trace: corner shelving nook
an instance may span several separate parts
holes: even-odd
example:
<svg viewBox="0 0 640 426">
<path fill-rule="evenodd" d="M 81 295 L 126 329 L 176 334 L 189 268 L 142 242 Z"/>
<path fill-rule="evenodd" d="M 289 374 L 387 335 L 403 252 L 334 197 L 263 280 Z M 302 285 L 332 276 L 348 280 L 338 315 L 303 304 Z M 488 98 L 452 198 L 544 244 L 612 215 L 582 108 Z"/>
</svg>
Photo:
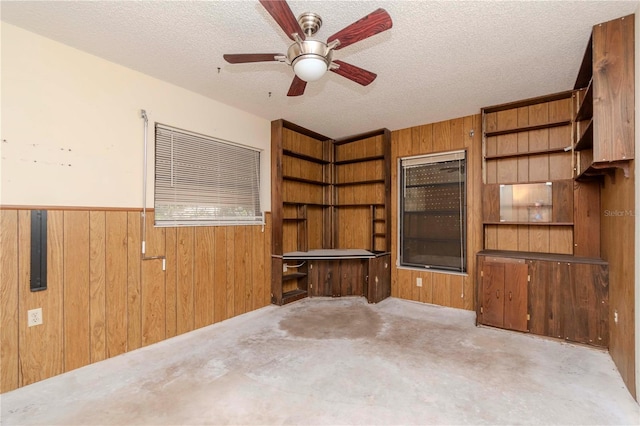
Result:
<svg viewBox="0 0 640 426">
<path fill-rule="evenodd" d="M 272 303 L 282 305 L 309 296 L 338 296 L 355 295 L 366 296 L 369 302 L 375 303 L 390 295 L 390 179 L 390 131 L 383 129 L 334 141 L 327 137 L 283 120 L 272 121 L 271 150 L 272 182 Z M 337 252 L 354 250 L 363 253 L 355 257 L 334 257 Z M 324 252 L 326 257 L 317 257 L 319 252 Z"/>
</svg>

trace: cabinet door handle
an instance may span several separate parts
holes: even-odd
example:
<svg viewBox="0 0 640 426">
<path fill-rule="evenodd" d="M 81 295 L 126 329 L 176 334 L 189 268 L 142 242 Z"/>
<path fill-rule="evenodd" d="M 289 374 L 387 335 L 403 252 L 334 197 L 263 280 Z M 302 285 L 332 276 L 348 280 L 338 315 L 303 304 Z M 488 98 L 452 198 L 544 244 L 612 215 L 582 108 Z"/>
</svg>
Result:
<svg viewBox="0 0 640 426">
<path fill-rule="evenodd" d="M 512 299 L 512 293 L 510 290 L 509 295 L 509 301 L 513 300 Z"/>
<path fill-rule="evenodd" d="M 496 298 L 499 299 L 500 295 L 499 294 L 499 290 L 496 290 Z"/>
</svg>

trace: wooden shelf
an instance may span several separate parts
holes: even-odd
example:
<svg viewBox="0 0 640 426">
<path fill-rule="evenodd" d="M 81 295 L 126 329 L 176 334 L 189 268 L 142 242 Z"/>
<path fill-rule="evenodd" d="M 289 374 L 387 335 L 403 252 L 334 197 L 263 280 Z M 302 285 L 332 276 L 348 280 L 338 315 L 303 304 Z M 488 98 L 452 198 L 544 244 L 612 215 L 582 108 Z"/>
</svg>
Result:
<svg viewBox="0 0 640 426">
<path fill-rule="evenodd" d="M 587 149 L 591 149 L 593 146 L 593 120 L 590 120 L 587 125 L 585 130 L 580 137 L 580 138 L 574 147 L 574 151 L 578 151 Z"/>
<path fill-rule="evenodd" d="M 300 206 L 304 205 L 309 206 L 326 207 L 330 207 L 330 205 L 322 203 L 311 203 L 305 202 L 287 201 L 283 201 L 283 205 L 291 205 Z"/>
<path fill-rule="evenodd" d="M 613 176 L 615 169 L 619 169 L 623 170 L 624 175 L 627 179 L 630 176 L 629 167 L 630 160 L 619 160 L 621 161 L 603 162 L 595 162 L 590 165 L 577 176 L 576 176 L 575 180 L 580 181 L 587 181 L 592 180 L 595 178 L 600 178 L 605 175 L 611 175 Z"/>
<path fill-rule="evenodd" d="M 357 185 L 366 184 L 376 184 L 383 183 L 386 181 L 383 179 L 378 179 L 376 180 L 366 180 L 362 181 L 344 182 L 339 182 L 334 184 L 334 186 L 338 187 L 343 186 Z"/>
<path fill-rule="evenodd" d="M 348 204 L 344 203 L 346 204 L 336 204 L 333 206 L 337 208 L 342 207 L 369 207 L 373 206 L 378 207 L 385 207 L 384 203 L 374 203 L 376 204 L 368 203 L 352 203 Z"/>
<path fill-rule="evenodd" d="M 293 280 L 306 277 L 308 275 L 304 273 L 291 273 L 289 274 L 284 274 L 282 277 L 283 282 L 286 281 Z M 303 291 L 305 290 L 300 290 Z"/>
<path fill-rule="evenodd" d="M 572 226 L 575 224 L 572 222 L 524 222 L 502 221 L 497 222 L 493 221 L 486 221 L 482 223 L 485 225 L 508 225 L 531 226 Z"/>
<path fill-rule="evenodd" d="M 373 222 L 381 222 L 383 223 L 387 221 L 384 219 L 379 218 L 375 218 L 374 217 Z"/>
<path fill-rule="evenodd" d="M 589 84 L 581 104 L 576 115 L 575 121 L 582 121 L 587 120 L 592 118 L 593 114 L 593 90 L 592 79 Z"/>
<path fill-rule="evenodd" d="M 283 180 L 298 182 L 324 186 L 328 186 L 331 184 L 326 182 L 309 179 L 293 176 L 283 176 Z"/>
<path fill-rule="evenodd" d="M 485 133 L 485 137 L 490 137 L 531 131 L 546 129 L 564 126 L 571 125 L 571 120 L 562 120 L 564 121 L 553 122 L 544 124 L 536 125 L 526 126 L 510 129 L 488 132 Z"/>
<path fill-rule="evenodd" d="M 296 289 L 291 291 L 285 292 L 282 295 L 282 304 L 285 304 L 293 302 L 301 299 L 307 297 L 307 291 L 305 290 Z"/>
<path fill-rule="evenodd" d="M 485 156 L 485 160 L 490 160 L 508 158 L 525 157 L 523 156 L 541 155 L 566 152 L 564 148 L 554 148 L 550 149 L 538 150 L 532 151 L 520 152 L 508 153 L 504 154 L 490 155 Z"/>
<path fill-rule="evenodd" d="M 343 165 L 357 163 L 373 161 L 380 160 L 384 160 L 384 155 L 375 155 L 377 156 L 364 157 L 351 159 L 335 161 L 334 164 L 337 165 Z"/>
<path fill-rule="evenodd" d="M 330 161 L 322 159 L 289 150 L 283 149 L 282 153 L 287 156 L 296 158 L 311 162 L 318 164 L 323 164 L 323 165 L 331 163 L 330 162 Z"/>
<path fill-rule="evenodd" d="M 307 220 L 306 218 L 289 218 L 285 217 L 284 219 L 283 217 L 283 221 L 295 222 L 299 222 Z"/>
</svg>

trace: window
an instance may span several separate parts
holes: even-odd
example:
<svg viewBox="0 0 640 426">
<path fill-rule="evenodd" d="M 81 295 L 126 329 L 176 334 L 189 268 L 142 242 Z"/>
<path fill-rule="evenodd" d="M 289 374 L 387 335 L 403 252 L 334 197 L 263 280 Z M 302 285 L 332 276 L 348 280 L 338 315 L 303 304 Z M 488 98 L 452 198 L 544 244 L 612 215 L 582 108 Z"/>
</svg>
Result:
<svg viewBox="0 0 640 426">
<path fill-rule="evenodd" d="M 464 150 L 446 153 L 400 159 L 400 183 L 399 199 L 400 212 L 399 252 L 400 266 L 425 268 L 461 272 L 466 272 L 466 156 Z"/>
<path fill-rule="evenodd" d="M 156 123 L 155 131 L 155 226 L 235 225 L 240 224 L 263 224 L 259 198 L 260 150 L 162 125 Z"/>
</svg>

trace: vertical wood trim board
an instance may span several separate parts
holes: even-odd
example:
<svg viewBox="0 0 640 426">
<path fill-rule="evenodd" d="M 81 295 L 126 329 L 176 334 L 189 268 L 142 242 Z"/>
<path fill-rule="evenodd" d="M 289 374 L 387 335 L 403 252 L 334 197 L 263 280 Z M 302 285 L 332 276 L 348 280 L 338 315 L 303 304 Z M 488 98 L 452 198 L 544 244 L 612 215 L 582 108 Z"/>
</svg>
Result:
<svg viewBox="0 0 640 426">
<path fill-rule="evenodd" d="M 0 209 L 0 392 L 5 392 L 205 326 L 270 304 L 271 250 L 271 216 L 267 213 L 265 227 L 251 226 L 184 228 L 154 228 L 152 211 L 147 213 L 146 256 L 166 256 L 166 269 L 162 270 L 162 260 L 142 260 L 141 240 L 142 220 L 140 211 L 86 210 L 49 210 L 47 227 L 48 289 L 40 292 L 30 292 L 30 209 Z M 27 310 L 42 308 L 43 325 L 27 327 Z"/>
<path fill-rule="evenodd" d="M 601 257 L 609 263 L 609 352 L 631 394 L 636 396 L 635 379 L 635 321 L 634 317 L 635 285 L 635 269 L 637 269 L 634 244 L 636 211 L 634 213 L 635 199 L 635 187 L 634 183 L 635 165 L 631 162 L 630 177 L 626 178 L 621 170 L 617 170 L 614 176 L 605 178 L 601 193 L 601 210 L 600 215 L 601 231 Z M 618 322 L 613 317 L 617 313 Z"/>
</svg>

